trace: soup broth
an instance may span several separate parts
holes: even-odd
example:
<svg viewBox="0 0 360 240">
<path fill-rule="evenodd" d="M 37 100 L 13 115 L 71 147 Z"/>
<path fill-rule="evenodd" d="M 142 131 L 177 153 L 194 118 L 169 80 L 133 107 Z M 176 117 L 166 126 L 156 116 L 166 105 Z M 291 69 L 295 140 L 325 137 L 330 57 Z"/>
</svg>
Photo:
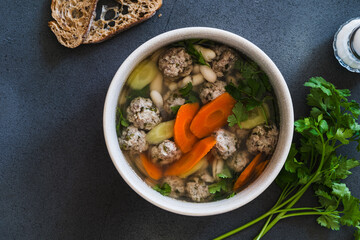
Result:
<svg viewBox="0 0 360 240">
<path fill-rule="evenodd" d="M 117 132 L 120 147 L 129 162 L 137 173 L 151 188 L 166 196 L 192 202 L 207 202 L 231 197 L 243 189 L 261 174 L 271 158 L 278 139 L 278 123 L 276 99 L 267 76 L 254 61 L 234 49 L 222 44 L 204 39 L 192 39 L 174 43 L 158 50 L 136 66 L 130 75 L 120 95 L 116 120 Z"/>
</svg>

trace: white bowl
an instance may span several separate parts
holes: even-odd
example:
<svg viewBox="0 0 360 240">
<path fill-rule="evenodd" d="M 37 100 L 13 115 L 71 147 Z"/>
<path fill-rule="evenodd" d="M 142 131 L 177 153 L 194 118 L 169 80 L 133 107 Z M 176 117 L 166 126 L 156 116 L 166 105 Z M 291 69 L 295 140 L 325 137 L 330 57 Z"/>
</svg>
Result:
<svg viewBox="0 0 360 240">
<path fill-rule="evenodd" d="M 111 158 L 119 173 L 131 188 L 146 200 L 161 208 L 178 214 L 194 216 L 200 216 L 213 215 L 227 212 L 240 207 L 250 202 L 262 193 L 276 178 L 284 164 L 291 145 L 293 134 L 293 109 L 291 97 L 285 81 L 279 70 L 270 58 L 260 49 L 255 45 L 247 40 L 235 34 L 226 31 L 213 28 L 199 27 L 189 27 L 175 30 L 164 33 L 153 38 L 143 44 L 139 47 L 125 60 L 116 73 L 112 81 L 107 94 L 104 109 L 103 122 L 104 134 L 107 147 Z M 156 50 L 173 42 L 191 38 L 209 39 L 230 46 L 254 60 L 268 76 L 273 87 L 278 103 L 280 119 L 280 130 L 278 143 L 273 155 L 268 165 L 263 173 L 253 182 L 246 188 L 231 198 L 213 202 L 201 203 L 187 202 L 164 196 L 154 190 L 145 183 L 134 171 L 125 158 L 119 146 L 116 130 L 115 118 L 119 95 L 127 78 L 137 64 Z"/>
</svg>

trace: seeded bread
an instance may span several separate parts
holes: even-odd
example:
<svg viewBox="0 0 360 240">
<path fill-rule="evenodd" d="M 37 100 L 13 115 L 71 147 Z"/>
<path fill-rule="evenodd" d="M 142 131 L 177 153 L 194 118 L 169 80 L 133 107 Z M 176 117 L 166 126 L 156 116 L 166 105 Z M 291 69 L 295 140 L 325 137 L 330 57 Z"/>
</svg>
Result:
<svg viewBox="0 0 360 240">
<path fill-rule="evenodd" d="M 61 44 L 65 46 L 70 48 L 74 48 L 78 46 L 82 43 L 88 32 L 92 21 L 96 6 L 98 0 L 52 0 L 51 8 L 54 21 L 50 21 L 48 24 L 50 28 L 54 33 Z"/>
<path fill-rule="evenodd" d="M 98 20 L 92 22 L 89 32 L 83 42 L 87 44 L 92 43 L 98 43 L 103 41 L 111 37 L 116 34 L 121 32 L 127 29 L 152 17 L 161 6 L 162 4 L 162 0 L 116 0 L 119 4 L 119 6 L 112 7 L 108 7 L 105 5 L 102 6 L 100 17 Z M 114 17 L 110 19 L 106 19 L 105 16 L 109 11 L 113 11 Z"/>
</svg>

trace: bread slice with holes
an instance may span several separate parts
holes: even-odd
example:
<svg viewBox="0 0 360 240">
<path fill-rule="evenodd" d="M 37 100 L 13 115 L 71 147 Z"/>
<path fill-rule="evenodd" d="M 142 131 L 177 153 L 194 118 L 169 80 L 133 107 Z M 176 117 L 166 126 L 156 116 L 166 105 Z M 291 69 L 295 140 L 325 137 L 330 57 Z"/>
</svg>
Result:
<svg viewBox="0 0 360 240">
<path fill-rule="evenodd" d="M 51 6 L 52 16 L 54 20 L 49 22 L 48 25 L 54 33 L 61 44 L 69 48 L 74 48 L 80 45 L 83 41 L 89 31 L 98 0 L 52 0 Z"/>
<path fill-rule="evenodd" d="M 83 43 L 87 44 L 92 43 L 98 43 L 103 41 L 125 30 L 150 18 L 151 18 L 162 5 L 162 0 L 116 0 L 119 4 L 118 6 L 110 7 L 103 5 L 101 11 L 99 19 L 92 21 L 89 32 L 84 39 Z M 106 16 L 110 11 L 113 11 L 112 14 L 114 16 L 107 20 Z M 94 16 L 95 19 L 95 13 Z"/>
</svg>

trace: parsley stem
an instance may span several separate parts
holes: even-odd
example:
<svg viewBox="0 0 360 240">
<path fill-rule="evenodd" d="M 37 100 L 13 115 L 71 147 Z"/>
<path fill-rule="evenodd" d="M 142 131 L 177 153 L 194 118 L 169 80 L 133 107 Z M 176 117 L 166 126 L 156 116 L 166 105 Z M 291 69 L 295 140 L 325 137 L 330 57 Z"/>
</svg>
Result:
<svg viewBox="0 0 360 240">
<path fill-rule="evenodd" d="M 273 215 L 269 216 L 268 220 L 266 222 L 261 231 L 254 240 L 259 240 L 263 234 L 263 233 L 266 229 L 271 220 Z"/>
<path fill-rule="evenodd" d="M 334 213 L 330 212 L 304 212 L 300 213 L 297 213 L 289 214 L 282 216 L 282 220 L 283 219 L 290 217 L 300 216 L 309 215 L 332 215 L 330 216 L 335 217 L 337 216 L 332 214 Z"/>
</svg>

